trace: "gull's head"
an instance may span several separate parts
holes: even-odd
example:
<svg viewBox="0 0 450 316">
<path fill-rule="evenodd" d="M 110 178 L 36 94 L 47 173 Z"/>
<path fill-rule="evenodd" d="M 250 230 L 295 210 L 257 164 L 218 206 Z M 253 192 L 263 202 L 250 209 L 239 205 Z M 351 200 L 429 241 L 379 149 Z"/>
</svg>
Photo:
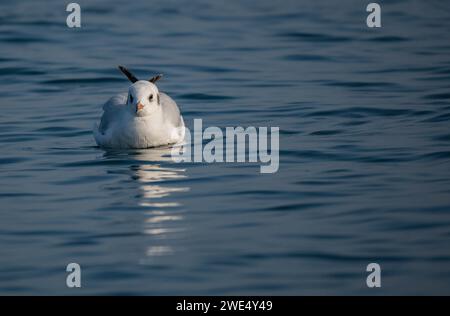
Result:
<svg viewBox="0 0 450 316">
<path fill-rule="evenodd" d="M 140 80 L 130 86 L 127 101 L 127 105 L 132 113 L 139 117 L 146 116 L 150 115 L 159 109 L 160 105 L 160 96 L 159 91 L 155 84 L 148 81 Z"/>
<path fill-rule="evenodd" d="M 148 80 L 139 80 L 128 70 L 124 66 L 119 66 L 119 68 L 127 77 L 133 84 L 130 86 L 128 94 L 127 103 L 128 109 L 137 116 L 141 117 L 150 115 L 156 111 L 160 108 L 160 94 L 158 89 L 155 84 L 156 81 L 160 79 L 162 75 L 155 76 Z"/>
</svg>

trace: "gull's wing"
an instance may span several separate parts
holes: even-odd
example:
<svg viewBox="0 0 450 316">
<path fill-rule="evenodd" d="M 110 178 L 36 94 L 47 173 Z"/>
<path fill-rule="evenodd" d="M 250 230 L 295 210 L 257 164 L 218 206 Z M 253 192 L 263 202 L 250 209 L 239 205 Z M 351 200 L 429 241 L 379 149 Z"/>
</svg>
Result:
<svg viewBox="0 0 450 316">
<path fill-rule="evenodd" d="M 103 110 L 104 112 L 102 116 L 99 128 L 98 127 L 99 132 L 104 133 L 112 122 L 117 119 L 118 116 L 126 105 L 127 95 L 128 94 L 124 93 L 123 94 L 119 94 L 113 97 L 106 102 L 103 106 Z"/>
<path fill-rule="evenodd" d="M 180 127 L 184 125 L 183 120 L 181 117 L 179 108 L 174 100 L 164 93 L 160 92 L 161 101 L 161 105 L 164 112 L 164 120 L 167 122 L 173 123 L 171 124 L 176 127 Z"/>
</svg>

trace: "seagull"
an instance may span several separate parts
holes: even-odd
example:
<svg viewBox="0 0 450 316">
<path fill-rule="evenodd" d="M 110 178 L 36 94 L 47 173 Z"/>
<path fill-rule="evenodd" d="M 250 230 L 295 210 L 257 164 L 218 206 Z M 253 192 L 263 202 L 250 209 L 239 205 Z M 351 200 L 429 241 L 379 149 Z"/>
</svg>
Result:
<svg viewBox="0 0 450 316">
<path fill-rule="evenodd" d="M 176 144 L 183 141 L 185 134 L 183 118 L 175 101 L 167 95 L 159 90 L 154 83 L 162 77 L 161 73 L 148 80 L 138 80 L 129 70 L 122 66 L 118 66 L 120 70 L 132 83 L 128 90 L 128 93 L 122 93 L 112 97 L 103 106 L 103 114 L 99 125 L 94 126 L 94 137 L 98 146 L 103 148 L 126 149 L 141 149 Z"/>
</svg>

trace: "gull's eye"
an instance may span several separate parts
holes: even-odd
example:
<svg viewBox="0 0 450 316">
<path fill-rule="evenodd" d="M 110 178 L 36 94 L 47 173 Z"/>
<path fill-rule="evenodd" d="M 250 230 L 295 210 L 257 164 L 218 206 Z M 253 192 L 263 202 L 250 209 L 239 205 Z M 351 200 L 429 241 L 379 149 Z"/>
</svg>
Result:
<svg viewBox="0 0 450 316">
<path fill-rule="evenodd" d="M 148 99 L 151 103 L 153 99 L 153 94 L 151 94 L 148 98 Z"/>
<path fill-rule="evenodd" d="M 133 97 L 130 93 L 129 96 L 128 100 L 129 98 L 129 103 L 132 103 L 133 101 Z"/>
</svg>

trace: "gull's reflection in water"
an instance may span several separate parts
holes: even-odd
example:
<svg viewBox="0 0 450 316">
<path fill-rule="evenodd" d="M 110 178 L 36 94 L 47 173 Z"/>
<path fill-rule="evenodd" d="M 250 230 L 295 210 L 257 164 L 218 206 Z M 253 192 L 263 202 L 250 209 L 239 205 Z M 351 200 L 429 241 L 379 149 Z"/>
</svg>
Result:
<svg viewBox="0 0 450 316">
<path fill-rule="evenodd" d="M 150 244 L 147 246 L 145 259 L 141 259 L 141 264 L 151 264 L 158 257 L 170 255 L 175 253 L 176 240 L 180 240 L 184 231 L 184 211 L 181 203 L 174 198 L 177 192 L 184 192 L 190 189 L 184 186 L 174 185 L 175 181 L 186 177 L 185 169 L 178 168 L 171 158 L 171 148 L 162 148 L 139 150 L 128 153 L 130 158 L 134 159 L 135 163 L 130 167 L 132 172 L 132 177 L 139 184 L 138 205 L 142 207 L 144 211 L 145 217 L 143 228 L 143 233 L 149 237 Z"/>
</svg>

